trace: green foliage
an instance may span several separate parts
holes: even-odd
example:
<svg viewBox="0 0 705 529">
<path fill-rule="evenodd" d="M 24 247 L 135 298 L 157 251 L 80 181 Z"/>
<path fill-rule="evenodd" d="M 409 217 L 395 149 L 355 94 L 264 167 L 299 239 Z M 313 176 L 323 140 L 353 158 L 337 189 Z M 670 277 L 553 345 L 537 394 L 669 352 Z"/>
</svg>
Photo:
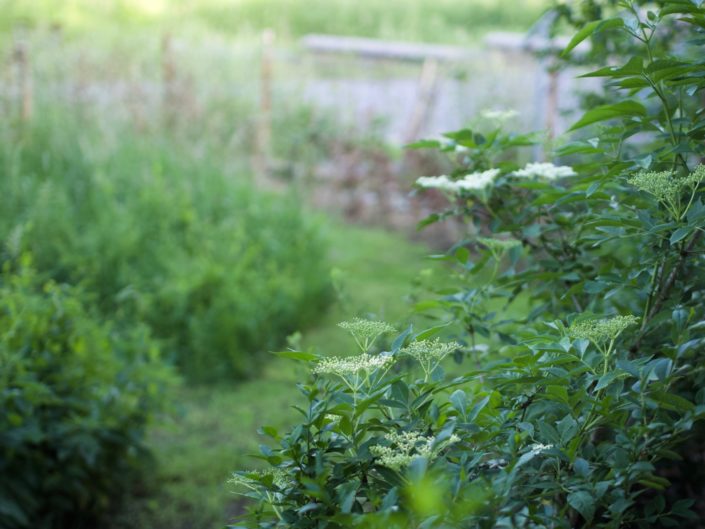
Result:
<svg viewBox="0 0 705 529">
<path fill-rule="evenodd" d="M 278 347 L 288 333 L 307 324 L 328 300 L 324 245 L 316 225 L 302 213 L 297 197 L 286 197 L 254 191 L 248 184 L 225 172 L 216 153 L 194 153 L 168 137 L 158 141 L 151 133 L 120 128 L 115 139 L 83 121 L 49 113 L 31 126 L 19 140 L 9 137 L 0 152 L 0 194 L 4 203 L 0 217 L 0 238 L 6 240 L 9 257 L 28 251 L 33 254 L 38 270 L 61 282 L 79 284 L 94 295 L 103 316 L 128 327 L 144 320 L 189 379 L 204 380 L 246 375 L 254 368 L 253 355 Z"/>
<path fill-rule="evenodd" d="M 705 65 L 690 49 L 705 26 L 705 9 L 694 2 L 675 0 L 652 5 L 647 13 L 628 2 L 620 13 L 622 23 L 592 24 L 574 42 L 601 28 L 624 32 L 617 38 L 637 40 L 643 57 L 602 71 L 609 78 L 620 80 L 625 73 L 646 83 L 619 85 L 623 101 L 587 111 L 579 127 L 601 127 L 596 137 L 567 144 L 560 152 L 574 161 L 573 167 L 532 163 L 521 169 L 516 149 L 532 141 L 495 130 L 486 133 L 464 130 L 419 146 L 442 149 L 458 164 L 451 175 L 419 179 L 421 189 L 438 188 L 451 205 L 425 222 L 452 217 L 464 221 L 470 237 L 455 244 L 442 260 L 455 268 L 430 302 L 417 307 L 435 320 L 434 328 L 418 333 L 408 326 L 385 351 L 359 339 L 357 356 L 328 359 L 298 357 L 311 365 L 312 378 L 299 386 L 308 403 L 299 409 L 303 420 L 287 433 L 263 427 L 276 447 L 262 445 L 260 458 L 270 463 L 269 471 L 236 473 L 233 483 L 257 504 L 242 522 L 246 527 L 593 528 L 694 526 L 698 518 L 690 509 L 696 498 L 685 496 L 689 454 L 681 449 L 705 413 L 705 383 L 701 367 L 705 350 L 705 277 L 703 273 L 705 207 L 702 182 L 701 99 Z M 683 40 L 678 55 L 666 55 L 658 41 L 661 27 L 671 28 L 677 18 Z M 444 374 L 443 358 L 469 356 L 479 367 L 453 379 Z M 523 315 L 495 309 L 522 296 L 530 307 Z M 445 340 L 428 340 L 442 331 Z"/>
<path fill-rule="evenodd" d="M 306 376 L 307 366 L 294 364 L 289 360 L 272 358 L 263 364 L 256 377 L 242 382 L 180 387 L 174 398 L 175 411 L 149 428 L 146 447 L 155 455 L 156 472 L 147 476 L 147 495 L 143 487 L 129 489 L 129 496 L 111 521 L 110 529 L 129 528 L 172 529 L 176 527 L 191 527 L 201 529 L 220 529 L 228 513 L 241 512 L 244 502 L 223 484 L 232 468 L 244 468 L 251 463 L 249 454 L 256 453 L 261 442 L 257 430 L 265 417 L 267 424 L 281 430 L 296 424 L 297 416 L 291 413 L 291 405 L 306 403 L 295 386 L 297 381 Z M 356 227 L 332 221 L 326 225 L 326 239 L 330 241 L 330 264 L 336 268 L 344 295 L 340 302 L 332 305 L 312 328 L 303 329 L 300 336 L 302 347 L 307 351 L 345 351 L 353 342 L 351 337 L 337 328 L 336 323 L 353 313 L 375 312 L 394 322 L 404 314 L 409 284 L 422 266 L 425 248 L 411 243 L 402 235 L 369 227 Z M 384 250 L 395 247 L 393 254 Z"/>
<path fill-rule="evenodd" d="M 145 327 L 136 325 L 128 333 L 102 323 L 89 310 L 80 291 L 51 282 L 43 283 L 23 258 L 24 265 L 15 272 L 6 264 L 0 282 L 0 437 L 0 528 L 22 528 L 95 527 L 96 521 L 123 491 L 138 464 L 145 464 L 143 437 L 147 422 L 163 404 L 164 392 L 174 379 L 159 357 L 159 352 Z"/>
</svg>

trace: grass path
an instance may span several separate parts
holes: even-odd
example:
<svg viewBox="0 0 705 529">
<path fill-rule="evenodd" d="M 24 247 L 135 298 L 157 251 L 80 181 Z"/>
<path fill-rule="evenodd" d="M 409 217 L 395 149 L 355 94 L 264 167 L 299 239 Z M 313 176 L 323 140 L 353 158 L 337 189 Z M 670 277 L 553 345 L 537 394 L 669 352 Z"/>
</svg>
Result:
<svg viewBox="0 0 705 529">
<path fill-rule="evenodd" d="M 263 365 L 261 377 L 247 382 L 216 386 L 184 388 L 180 390 L 176 415 L 152 430 L 149 442 L 159 465 L 151 486 L 162 492 L 129 501 L 116 522 L 117 526 L 144 529 L 220 529 L 237 508 L 237 498 L 231 494 L 225 482 L 232 470 L 252 467 L 256 462 L 247 455 L 256 453 L 260 439 L 255 431 L 264 424 L 286 429 L 297 417 L 291 406 L 300 398 L 294 383 L 305 376 L 294 362 L 275 358 Z M 318 326 L 305 332 L 301 344 L 322 353 L 341 354 L 352 352 L 350 339 L 335 326 L 340 321 L 362 313 L 372 313 L 391 322 L 399 320 L 406 312 L 405 296 L 409 293 L 412 280 L 422 267 L 426 249 L 408 242 L 402 236 L 375 229 L 344 226 L 337 224 L 330 225 L 331 263 L 342 286 L 341 301 L 330 307 Z"/>
</svg>

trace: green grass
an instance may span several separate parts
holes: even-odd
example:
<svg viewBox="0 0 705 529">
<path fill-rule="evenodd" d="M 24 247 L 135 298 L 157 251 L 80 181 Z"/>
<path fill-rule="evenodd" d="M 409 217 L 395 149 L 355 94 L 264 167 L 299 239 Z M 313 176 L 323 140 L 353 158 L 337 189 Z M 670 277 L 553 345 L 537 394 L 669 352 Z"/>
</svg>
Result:
<svg viewBox="0 0 705 529">
<path fill-rule="evenodd" d="M 262 367 L 261 377 L 244 383 L 202 387 L 185 387 L 180 390 L 177 413 L 152 429 L 149 442 L 158 463 L 150 494 L 130 500 L 117 516 L 116 526 L 146 529 L 204 529 L 220 527 L 241 508 L 239 499 L 229 491 L 226 481 L 232 470 L 255 466 L 258 462 L 250 457 L 262 441 L 255 431 L 263 424 L 285 429 L 297 419 L 297 413 L 290 407 L 300 399 L 295 383 L 305 377 L 301 367 L 290 361 L 273 358 Z M 354 351 L 354 342 L 335 324 L 356 314 L 373 313 L 392 322 L 402 319 L 407 311 L 406 297 L 412 281 L 422 266 L 427 250 L 402 238 L 378 229 L 350 227 L 335 223 L 330 226 L 331 260 L 343 285 L 342 301 L 331 307 L 317 327 L 304 332 L 302 345 L 325 354 L 343 354 Z"/>
<path fill-rule="evenodd" d="M 123 28 L 181 31 L 185 28 L 196 28 L 206 32 L 229 36 L 256 33 L 265 28 L 273 28 L 281 38 L 292 39 L 311 32 L 462 44 L 476 41 L 486 31 L 496 29 L 526 30 L 538 17 L 548 4 L 547 0 L 395 0 L 308 0 L 208 0 L 75 0 L 57 5 L 56 0 L 0 0 L 0 29 L 7 29 L 20 22 L 30 25 L 57 23 L 70 32 L 90 32 L 118 25 Z"/>
</svg>

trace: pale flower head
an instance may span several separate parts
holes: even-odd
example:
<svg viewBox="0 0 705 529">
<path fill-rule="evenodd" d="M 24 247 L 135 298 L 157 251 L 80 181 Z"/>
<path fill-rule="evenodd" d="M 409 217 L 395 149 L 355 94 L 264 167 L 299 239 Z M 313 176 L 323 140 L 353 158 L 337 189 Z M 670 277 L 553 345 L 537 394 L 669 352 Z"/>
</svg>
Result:
<svg viewBox="0 0 705 529">
<path fill-rule="evenodd" d="M 446 175 L 441 175 L 439 176 L 425 176 L 419 177 L 416 181 L 416 185 L 422 188 L 427 189 L 437 189 L 445 191 L 453 191 L 454 187 L 454 182 Z"/>
<path fill-rule="evenodd" d="M 360 318 L 355 318 L 351 320 L 342 322 L 338 324 L 339 327 L 346 330 L 352 335 L 356 342 L 363 352 L 367 352 L 377 338 L 383 334 L 393 333 L 397 330 L 387 323 L 382 321 L 377 321 Z"/>
<path fill-rule="evenodd" d="M 481 237 L 477 239 L 479 243 L 486 247 L 494 254 L 500 254 L 509 251 L 514 248 L 521 246 L 521 241 L 512 238 L 504 239 L 499 239 Z"/>
<path fill-rule="evenodd" d="M 551 163 L 541 163 L 533 162 L 527 164 L 524 168 L 513 172 L 512 175 L 517 177 L 528 178 L 541 178 L 552 181 L 561 178 L 576 176 L 577 173 L 569 166 L 557 166 Z"/>
<path fill-rule="evenodd" d="M 461 347 L 460 343 L 454 342 L 443 342 L 437 338 L 432 340 L 425 340 L 415 341 L 400 350 L 400 354 L 406 355 L 412 357 L 421 362 L 429 360 L 441 361 L 441 360 Z"/>
<path fill-rule="evenodd" d="M 417 179 L 416 184 L 420 187 L 426 189 L 438 189 L 453 194 L 457 194 L 463 191 L 483 190 L 492 184 L 501 171 L 498 169 L 490 169 L 485 171 L 477 171 L 466 175 L 462 178 L 457 180 L 451 180 L 447 175 L 433 176 L 424 176 Z"/>
<path fill-rule="evenodd" d="M 677 180 L 672 171 L 650 172 L 643 171 L 631 177 L 628 181 L 630 184 L 640 190 L 652 195 L 661 201 L 668 202 L 674 201 L 681 191 L 681 181 Z"/>
<path fill-rule="evenodd" d="M 569 334 L 576 338 L 589 340 L 596 344 L 601 344 L 610 340 L 614 340 L 627 328 L 638 323 L 640 318 L 632 315 L 620 316 L 610 318 L 590 320 L 578 322 L 570 326 L 569 330 Z"/>
<path fill-rule="evenodd" d="M 393 362 L 393 357 L 388 355 L 372 355 L 365 353 L 360 355 L 347 357 L 331 357 L 325 358 L 318 362 L 312 371 L 317 374 L 331 374 L 341 376 L 353 375 L 362 372 L 369 373 L 388 366 Z"/>
<path fill-rule="evenodd" d="M 536 454 L 538 454 L 554 448 L 554 445 L 550 444 L 545 444 L 537 443 L 530 446 L 530 451 Z"/>
<path fill-rule="evenodd" d="M 411 431 L 412 432 L 391 432 L 384 435 L 384 437 L 390 444 L 390 446 L 376 445 L 370 447 L 370 452 L 378 458 L 380 464 L 389 468 L 396 470 L 400 470 L 412 463 L 415 458 L 423 457 L 429 459 L 435 456 L 444 448 L 451 444 L 459 442 L 460 438 L 454 434 L 444 441 L 436 444 L 436 438 L 431 436 L 427 436 L 420 433 Z"/>
</svg>

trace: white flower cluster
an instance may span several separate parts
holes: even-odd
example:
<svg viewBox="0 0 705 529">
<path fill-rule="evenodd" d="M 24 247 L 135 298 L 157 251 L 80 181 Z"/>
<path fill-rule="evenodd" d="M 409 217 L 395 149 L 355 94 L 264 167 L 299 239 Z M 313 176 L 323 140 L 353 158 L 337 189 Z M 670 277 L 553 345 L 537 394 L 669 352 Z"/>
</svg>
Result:
<svg viewBox="0 0 705 529">
<path fill-rule="evenodd" d="M 653 195 L 659 200 L 666 202 L 674 201 L 681 191 L 681 182 L 675 179 L 673 171 L 664 171 L 662 172 L 641 172 L 635 175 L 628 180 L 629 183 L 638 189 Z"/>
<path fill-rule="evenodd" d="M 442 448 L 457 442 L 461 439 L 453 433 L 447 440 L 437 445 L 434 450 L 434 444 L 437 438 L 425 436 L 417 432 L 404 432 L 398 433 L 392 432 L 384 435 L 386 440 L 393 444 L 390 446 L 375 445 L 370 447 L 370 452 L 377 457 L 382 465 L 397 471 L 409 465 L 416 458 L 420 457 L 429 458 L 434 457 Z"/>
<path fill-rule="evenodd" d="M 569 328 L 569 332 L 573 337 L 583 339 L 589 340 L 596 344 L 601 344 L 609 340 L 614 340 L 627 328 L 638 323 L 640 318 L 632 315 L 620 316 L 610 318 L 595 320 L 591 320 L 575 323 Z"/>
<path fill-rule="evenodd" d="M 353 320 L 341 322 L 338 326 L 348 331 L 353 337 L 363 351 L 366 352 L 373 343 L 380 335 L 395 332 L 395 328 L 385 322 L 369 320 L 360 318 L 354 318 Z"/>
<path fill-rule="evenodd" d="M 454 342 L 443 342 L 438 339 L 432 340 L 421 340 L 413 342 L 399 351 L 399 354 L 409 356 L 418 361 L 424 373 L 424 380 L 428 381 L 431 376 L 444 358 L 461 347 L 460 343 Z"/>
<path fill-rule="evenodd" d="M 699 164 L 693 172 L 686 176 L 678 179 L 673 171 L 652 172 L 641 172 L 631 177 L 628 182 L 639 190 L 646 192 L 654 196 L 666 206 L 676 218 L 681 216 L 679 199 L 682 192 L 689 189 L 694 194 L 702 181 L 705 180 L 705 166 Z"/>
<path fill-rule="evenodd" d="M 319 374 L 332 374 L 342 376 L 352 375 L 361 372 L 369 373 L 376 370 L 387 366 L 393 362 L 393 357 L 388 355 L 372 355 L 365 353 L 360 355 L 347 357 L 330 357 L 322 359 L 313 369 L 313 372 Z"/>
<path fill-rule="evenodd" d="M 400 353 L 414 358 L 421 362 L 433 360 L 439 361 L 462 346 L 456 342 L 443 342 L 437 338 L 433 340 L 423 340 L 412 342 L 407 346 L 401 349 Z"/>
<path fill-rule="evenodd" d="M 510 250 L 516 247 L 521 246 L 521 242 L 519 240 L 511 238 L 506 239 L 502 239 L 486 238 L 482 237 L 477 239 L 479 243 L 480 243 L 486 247 L 494 254 L 500 254 Z"/>
<path fill-rule="evenodd" d="M 543 178 L 550 181 L 567 177 L 576 176 L 577 173 L 569 166 L 557 166 L 551 163 L 528 163 L 525 167 L 512 173 L 513 176 L 528 178 Z"/>
<path fill-rule="evenodd" d="M 530 452 L 531 452 L 535 454 L 539 454 L 543 452 L 551 449 L 555 446 L 551 444 L 545 444 L 537 443 L 530 446 Z"/>
<path fill-rule="evenodd" d="M 494 180 L 500 173 L 500 169 L 489 169 L 489 170 L 470 173 L 458 180 L 451 180 L 447 175 L 433 176 L 426 176 L 418 178 L 416 183 L 419 187 L 427 189 L 437 189 L 451 193 L 457 194 L 463 191 L 482 190 L 492 184 Z"/>
</svg>

